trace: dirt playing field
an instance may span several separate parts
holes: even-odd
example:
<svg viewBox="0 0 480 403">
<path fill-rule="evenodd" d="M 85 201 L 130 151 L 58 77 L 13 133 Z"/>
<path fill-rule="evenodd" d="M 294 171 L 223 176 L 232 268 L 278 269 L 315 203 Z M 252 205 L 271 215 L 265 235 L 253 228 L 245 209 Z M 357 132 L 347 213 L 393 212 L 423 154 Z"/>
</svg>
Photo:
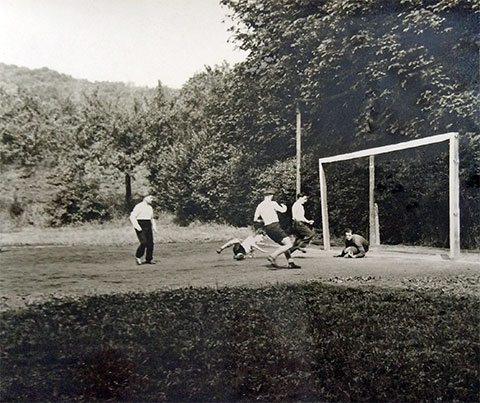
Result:
<svg viewBox="0 0 480 403">
<path fill-rule="evenodd" d="M 405 286 L 422 278 L 464 277 L 478 284 L 480 273 L 480 253 L 464 253 L 458 261 L 448 260 L 448 251 L 422 248 L 380 247 L 372 249 L 365 259 L 354 259 L 332 258 L 340 249 L 324 251 L 318 246 L 310 246 L 305 254 L 297 251 L 294 255 L 296 263 L 302 265 L 302 269 L 285 269 L 271 270 L 264 254 L 259 252 L 255 257 L 238 262 L 232 259 L 231 248 L 218 255 L 215 251 L 219 243 L 156 244 L 155 254 L 157 265 L 136 265 L 133 256 L 136 245 L 125 247 L 86 246 L 82 247 L 17 247 L 3 248 L 0 254 L 1 263 L 0 286 L 0 310 L 20 307 L 47 299 L 60 297 L 136 291 L 150 291 L 186 287 L 260 286 L 269 284 L 308 281 L 320 281 L 353 285 L 360 283 L 382 286 Z M 273 250 L 274 244 L 265 244 L 264 249 Z M 278 262 L 284 264 L 286 259 L 279 257 Z"/>
</svg>

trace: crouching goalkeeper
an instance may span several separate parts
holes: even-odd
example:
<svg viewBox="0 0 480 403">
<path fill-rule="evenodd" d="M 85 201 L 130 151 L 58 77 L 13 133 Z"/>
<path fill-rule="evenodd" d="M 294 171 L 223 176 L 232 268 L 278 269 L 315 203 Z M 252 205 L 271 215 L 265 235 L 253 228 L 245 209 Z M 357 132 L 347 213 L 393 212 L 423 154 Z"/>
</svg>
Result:
<svg viewBox="0 0 480 403">
<path fill-rule="evenodd" d="M 365 238 L 358 234 L 354 234 L 350 228 L 345 229 L 345 247 L 339 255 L 333 257 L 356 258 L 364 258 L 369 249 L 369 243 Z"/>
</svg>

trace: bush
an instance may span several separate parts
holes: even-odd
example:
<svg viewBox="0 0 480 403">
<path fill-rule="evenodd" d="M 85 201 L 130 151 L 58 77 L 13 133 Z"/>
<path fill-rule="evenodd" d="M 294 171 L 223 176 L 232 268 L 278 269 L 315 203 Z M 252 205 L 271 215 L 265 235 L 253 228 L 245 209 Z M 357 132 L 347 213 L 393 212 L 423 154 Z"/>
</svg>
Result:
<svg viewBox="0 0 480 403">
<path fill-rule="evenodd" d="M 51 216 L 51 225 L 53 226 L 92 221 L 104 221 L 109 220 L 112 216 L 111 212 L 112 206 L 108 204 L 108 200 L 100 193 L 100 184 L 101 178 L 94 173 L 89 172 L 85 167 L 71 166 L 64 169 L 60 168 L 56 176 L 58 183 L 58 189 L 53 199 L 51 204 L 48 208 L 48 212 Z"/>
<path fill-rule="evenodd" d="M 14 199 L 9 208 L 9 213 L 11 218 L 16 220 L 23 214 L 25 210 L 21 203 L 18 200 L 16 196 L 15 195 Z"/>
</svg>

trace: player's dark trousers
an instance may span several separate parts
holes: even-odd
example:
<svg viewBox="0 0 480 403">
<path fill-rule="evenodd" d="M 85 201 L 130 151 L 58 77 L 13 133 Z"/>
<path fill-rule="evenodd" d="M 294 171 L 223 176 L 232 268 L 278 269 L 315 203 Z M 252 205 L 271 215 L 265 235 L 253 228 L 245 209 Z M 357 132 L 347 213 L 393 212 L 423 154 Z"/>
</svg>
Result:
<svg viewBox="0 0 480 403">
<path fill-rule="evenodd" d="M 264 227 L 264 229 L 267 235 L 275 242 L 280 245 L 284 245 L 282 241 L 283 241 L 284 238 L 288 237 L 287 233 L 284 231 L 279 222 L 274 222 L 270 224 L 269 224 Z M 289 250 L 288 250 L 284 252 L 284 253 L 287 260 L 291 258 L 291 255 Z"/>
<path fill-rule="evenodd" d="M 151 220 L 137 220 L 139 224 L 142 229 L 142 231 L 135 230 L 140 244 L 136 252 L 136 257 L 141 258 L 144 254 L 146 249 L 146 261 L 149 262 L 153 259 L 153 252 L 154 246 Z"/>
<path fill-rule="evenodd" d="M 314 232 L 304 223 L 299 221 L 294 221 L 292 226 L 293 232 L 295 236 L 295 240 L 293 246 L 289 250 L 290 254 L 294 251 L 307 245 L 311 241 L 314 236 Z"/>
</svg>

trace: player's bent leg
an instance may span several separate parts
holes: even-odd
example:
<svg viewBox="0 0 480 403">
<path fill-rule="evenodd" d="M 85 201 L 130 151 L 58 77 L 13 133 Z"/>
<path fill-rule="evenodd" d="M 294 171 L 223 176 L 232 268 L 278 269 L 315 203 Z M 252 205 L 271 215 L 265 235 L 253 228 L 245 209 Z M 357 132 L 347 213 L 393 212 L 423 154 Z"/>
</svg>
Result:
<svg viewBox="0 0 480 403">
<path fill-rule="evenodd" d="M 240 244 L 242 242 L 239 239 L 235 238 L 230 240 L 222 246 L 222 249 L 224 249 L 233 245 L 238 244 L 236 243 Z"/>
<path fill-rule="evenodd" d="M 293 245 L 292 241 L 289 236 L 287 236 L 281 240 L 282 244 L 282 245 L 288 248 L 291 248 Z"/>
<path fill-rule="evenodd" d="M 310 243 L 314 236 L 314 232 L 312 230 L 310 233 L 303 238 L 301 247 L 304 247 Z"/>
<path fill-rule="evenodd" d="M 141 259 L 144 254 L 147 247 L 147 239 L 144 231 L 137 231 L 136 229 L 136 233 L 140 244 L 139 245 L 136 250 L 135 256 L 136 258 L 136 262 L 138 265 L 142 264 L 142 263 Z"/>
<path fill-rule="evenodd" d="M 290 250 L 292 249 L 293 245 L 291 240 L 288 236 L 282 240 L 283 245 L 284 244 L 283 248 L 286 249 L 282 252 L 284 253 L 288 263 L 288 268 L 293 269 L 298 269 L 302 267 L 296 264 L 295 263 L 291 257 L 291 253 Z"/>
<path fill-rule="evenodd" d="M 146 251 L 146 255 L 145 259 L 146 259 L 145 263 L 152 264 L 154 264 L 153 255 L 154 248 L 154 244 L 153 241 L 147 244 Z"/>
<path fill-rule="evenodd" d="M 145 263 L 149 264 L 153 264 L 155 263 L 153 259 L 154 243 L 152 228 L 150 227 L 145 229 L 144 230 L 144 231 L 146 235 L 146 259 Z"/>
<path fill-rule="evenodd" d="M 288 250 L 293 246 L 292 241 L 288 235 L 281 227 L 279 223 L 273 223 L 265 227 L 267 235 L 275 242 L 281 245 L 269 256 L 267 258 L 271 265 L 277 268 L 276 259 L 280 254 L 285 254 L 288 260 L 290 261 L 290 256 Z"/>
<path fill-rule="evenodd" d="M 349 246 L 351 247 L 347 247 L 344 251 L 345 253 L 344 257 L 347 258 L 351 258 L 360 251 L 354 246 Z"/>
<path fill-rule="evenodd" d="M 301 222 L 296 222 L 295 229 L 295 234 L 296 238 L 292 248 L 290 250 L 291 253 L 296 250 L 300 250 L 301 252 L 306 253 L 305 248 L 310 242 L 313 238 L 315 234 L 308 226 Z"/>
<path fill-rule="evenodd" d="M 295 235 L 295 239 L 291 248 L 289 249 L 290 253 L 292 253 L 296 250 L 301 248 L 302 240 L 300 236 Z"/>
<path fill-rule="evenodd" d="M 135 254 L 136 258 L 140 258 L 144 255 L 146 247 L 146 244 L 140 244 L 137 249 Z"/>
<path fill-rule="evenodd" d="M 279 243 L 282 245 L 274 251 L 271 256 L 276 257 L 280 255 L 280 254 L 284 254 L 289 249 L 292 247 L 292 243 L 291 239 L 287 236 L 285 236 Z"/>
<path fill-rule="evenodd" d="M 301 243 L 300 247 L 305 247 L 313 238 L 315 234 L 308 226 L 302 223 L 301 227 L 300 228 L 300 233 Z"/>
</svg>

